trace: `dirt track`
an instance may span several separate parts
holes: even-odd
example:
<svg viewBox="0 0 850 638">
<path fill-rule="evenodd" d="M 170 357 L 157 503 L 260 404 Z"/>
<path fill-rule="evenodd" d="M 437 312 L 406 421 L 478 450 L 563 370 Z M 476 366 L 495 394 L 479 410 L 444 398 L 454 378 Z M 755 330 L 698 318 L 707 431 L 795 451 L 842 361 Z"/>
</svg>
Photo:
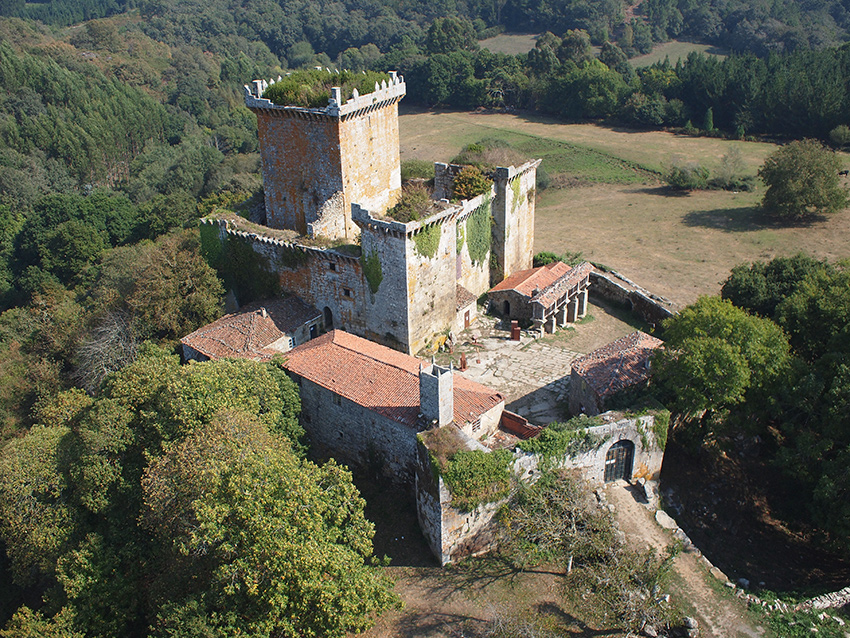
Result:
<svg viewBox="0 0 850 638">
<path fill-rule="evenodd" d="M 683 551 L 674 561 L 674 571 L 677 577 L 674 581 L 675 595 L 692 608 L 691 612 L 699 622 L 702 638 L 760 638 L 764 633 L 764 629 L 750 623 L 745 616 L 745 611 L 738 600 L 718 593 L 709 583 L 712 577 L 694 554 Z M 609 502 L 615 506 L 615 515 L 629 542 L 638 543 L 661 551 L 672 542 L 672 535 L 656 523 L 653 513 L 637 501 L 623 481 L 607 485 L 606 492 Z"/>
</svg>

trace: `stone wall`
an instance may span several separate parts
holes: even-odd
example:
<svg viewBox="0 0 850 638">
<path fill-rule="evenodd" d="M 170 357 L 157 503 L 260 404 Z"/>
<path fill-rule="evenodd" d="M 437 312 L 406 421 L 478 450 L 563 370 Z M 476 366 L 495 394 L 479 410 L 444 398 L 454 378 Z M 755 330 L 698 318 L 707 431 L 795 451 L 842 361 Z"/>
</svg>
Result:
<svg viewBox="0 0 850 638">
<path fill-rule="evenodd" d="M 495 187 L 490 192 L 460 203 L 461 208 L 454 220 L 455 244 L 455 266 L 457 282 L 476 296 L 480 296 L 489 290 L 491 278 L 490 268 L 491 256 L 489 251 L 479 263 L 473 262 L 469 249 L 469 217 L 489 206 L 490 210 L 489 214 L 492 218 L 492 208 L 495 197 Z"/>
<path fill-rule="evenodd" d="M 592 295 L 630 308 L 635 315 L 652 325 L 658 324 L 664 320 L 675 315 L 676 311 L 672 303 L 643 289 L 618 273 L 609 273 L 594 269 L 590 274 L 591 285 L 590 290 Z"/>
<path fill-rule="evenodd" d="M 378 472 L 395 484 L 409 484 L 413 481 L 417 455 L 416 431 L 406 425 L 392 420 L 335 394 L 329 390 L 310 381 L 296 376 L 302 403 L 302 424 L 312 443 L 320 453 L 326 453 L 341 462 L 370 471 Z"/>
<path fill-rule="evenodd" d="M 468 513 L 452 507 L 452 495 L 442 479 L 436 475 L 426 446 L 420 441 L 415 479 L 417 513 L 422 531 L 436 557 L 444 565 L 467 556 L 489 551 L 496 543 L 496 514 L 506 500 L 481 505 Z M 562 459 L 555 467 L 579 470 L 589 482 L 596 484 L 604 481 L 606 456 L 612 445 L 624 440 L 634 443 L 634 458 L 632 479 L 658 479 L 663 459 L 663 451 L 658 445 L 653 431 L 654 417 L 618 418 L 616 413 L 606 413 L 603 417 L 612 421 L 586 430 L 599 441 L 592 449 Z M 515 449 L 512 470 L 518 480 L 534 482 L 540 477 L 541 458 L 537 455 Z"/>
<path fill-rule="evenodd" d="M 257 115 L 268 226 L 275 228 L 291 229 L 303 235 L 353 239 L 359 230 L 350 219 L 351 204 L 357 203 L 380 212 L 396 202 L 401 190 L 397 104 L 405 94 L 406 86 L 402 78 L 391 72 L 390 82 L 375 86 L 375 92 L 361 96 L 357 94 L 342 105 L 337 89 L 326 107 L 317 109 L 276 105 L 260 96 L 269 83 L 259 80 L 245 87 L 245 104 Z"/>
<path fill-rule="evenodd" d="M 497 169 L 495 177 L 496 196 L 493 207 L 493 249 L 495 258 L 494 271 L 491 276 L 491 284 L 495 285 L 512 274 L 532 267 L 533 255 L 536 188 L 536 172 L 541 160 L 534 160 L 517 167 L 506 167 Z"/>
</svg>

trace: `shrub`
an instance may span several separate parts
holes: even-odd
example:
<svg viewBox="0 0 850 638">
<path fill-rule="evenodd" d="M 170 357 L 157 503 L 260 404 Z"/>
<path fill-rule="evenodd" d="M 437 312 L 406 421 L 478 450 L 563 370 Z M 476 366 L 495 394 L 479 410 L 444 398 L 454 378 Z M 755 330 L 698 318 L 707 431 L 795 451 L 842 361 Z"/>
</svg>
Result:
<svg viewBox="0 0 850 638">
<path fill-rule="evenodd" d="M 469 511 L 481 504 L 495 501 L 508 496 L 510 486 L 512 453 L 508 450 L 503 449 L 490 452 L 485 452 L 478 450 L 457 452 L 446 464 L 441 473 L 452 494 L 452 505 L 463 511 Z"/>
<path fill-rule="evenodd" d="M 665 180 L 672 189 L 685 191 L 692 190 L 705 190 L 708 186 L 709 171 L 695 162 L 687 165 L 676 165 L 672 167 L 665 176 Z"/>
<path fill-rule="evenodd" d="M 314 69 L 294 72 L 269 86 L 262 96 L 276 104 L 316 108 L 327 106 L 332 87 L 340 87 L 343 102 L 352 97 L 354 88 L 361 94 L 373 93 L 376 82 L 389 81 L 389 74 L 373 72 L 359 73 L 351 71 L 332 72 L 325 70 Z"/>
<path fill-rule="evenodd" d="M 486 177 L 477 167 L 471 166 L 464 166 L 454 179 L 452 198 L 455 200 L 471 199 L 481 194 L 488 192 L 492 184 L 492 180 Z"/>
<path fill-rule="evenodd" d="M 419 182 L 412 182 L 404 185 L 401 196 L 398 202 L 387 211 L 387 216 L 397 221 L 404 223 L 419 220 L 428 209 L 431 203 L 430 193 L 426 186 Z"/>
<path fill-rule="evenodd" d="M 401 162 L 401 178 L 403 182 L 413 179 L 421 179 L 430 180 L 434 179 L 435 174 L 435 170 L 433 162 L 416 159 L 406 160 Z"/>
</svg>

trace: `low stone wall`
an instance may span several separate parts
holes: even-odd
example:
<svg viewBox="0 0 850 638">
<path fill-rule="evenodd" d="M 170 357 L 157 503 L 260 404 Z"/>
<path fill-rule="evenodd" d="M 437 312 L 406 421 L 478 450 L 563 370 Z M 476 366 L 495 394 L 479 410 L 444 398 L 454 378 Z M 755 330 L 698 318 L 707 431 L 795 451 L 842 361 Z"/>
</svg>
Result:
<svg viewBox="0 0 850 638">
<path fill-rule="evenodd" d="M 432 466 L 427 446 L 419 441 L 419 462 L 415 472 L 415 489 L 418 517 L 421 529 L 435 556 L 445 565 L 467 556 L 480 554 L 494 549 L 498 541 L 498 523 L 496 515 L 507 499 L 481 505 L 471 511 L 466 512 L 452 506 L 452 496 L 448 487 Z M 613 413 L 605 413 L 611 422 L 587 428 L 588 432 L 599 440 L 594 448 L 561 460 L 556 466 L 567 469 L 578 469 L 590 483 L 603 483 L 607 451 L 617 442 L 627 440 L 634 444 L 634 460 L 631 478 L 658 478 L 664 453 L 657 443 L 653 430 L 654 418 L 650 416 L 617 419 Z M 534 483 L 540 476 L 541 456 L 515 449 L 512 471 L 517 480 Z M 478 444 L 473 447 L 488 452 L 492 451 Z"/>
<path fill-rule="evenodd" d="M 653 325 L 675 315 L 676 311 L 672 302 L 649 292 L 616 272 L 605 272 L 595 269 L 590 274 L 590 294 L 608 301 L 627 306 L 641 319 Z"/>
</svg>

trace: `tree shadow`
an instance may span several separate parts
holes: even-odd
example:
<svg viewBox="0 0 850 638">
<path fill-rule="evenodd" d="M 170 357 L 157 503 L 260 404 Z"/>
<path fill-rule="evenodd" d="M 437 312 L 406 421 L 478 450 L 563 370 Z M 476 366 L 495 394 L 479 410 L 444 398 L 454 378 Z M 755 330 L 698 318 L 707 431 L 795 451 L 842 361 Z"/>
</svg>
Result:
<svg viewBox="0 0 850 638">
<path fill-rule="evenodd" d="M 536 613 L 542 617 L 553 617 L 557 619 L 559 623 L 569 630 L 569 635 L 578 637 L 589 638 L 597 636 L 609 636 L 622 635 L 621 631 L 616 629 L 594 629 L 578 618 L 563 610 L 557 603 L 550 601 L 539 603 L 535 606 Z"/>
<path fill-rule="evenodd" d="M 788 228 L 801 229 L 808 228 L 825 220 L 824 216 L 811 216 L 800 219 L 784 219 L 778 220 L 765 214 L 761 208 L 757 206 L 745 207 L 747 208 L 718 209 L 691 211 L 683 216 L 682 221 L 687 226 L 720 230 L 727 233 L 748 232 L 770 229 L 784 229 Z"/>
</svg>

